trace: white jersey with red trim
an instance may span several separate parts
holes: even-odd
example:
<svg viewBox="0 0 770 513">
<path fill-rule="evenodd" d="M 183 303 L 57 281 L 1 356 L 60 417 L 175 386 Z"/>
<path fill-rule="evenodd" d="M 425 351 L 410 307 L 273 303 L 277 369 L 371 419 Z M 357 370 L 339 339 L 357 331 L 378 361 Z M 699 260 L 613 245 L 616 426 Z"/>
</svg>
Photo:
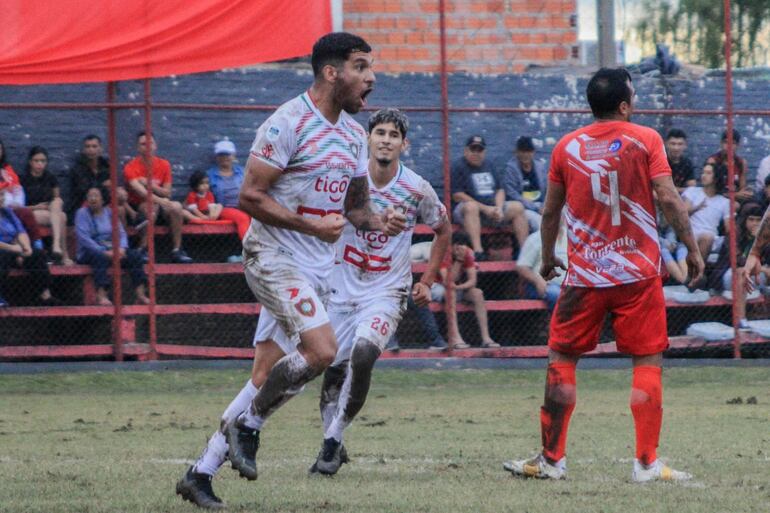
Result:
<svg viewBox="0 0 770 513">
<path fill-rule="evenodd" d="M 337 262 L 331 280 L 332 293 L 330 299 L 331 304 L 356 304 L 373 297 L 392 296 L 407 293 L 412 285 L 412 273 L 409 255 L 413 231 L 419 220 L 435 229 L 446 221 L 446 210 L 430 183 L 401 163 L 396 174 L 389 184 L 378 189 L 369 176 L 370 203 L 373 211 L 379 213 L 390 207 L 406 215 L 406 228 L 397 236 L 388 236 L 379 231 L 362 231 L 347 223 L 337 246 Z"/>
<path fill-rule="evenodd" d="M 307 216 L 322 217 L 330 213 L 343 214 L 345 198 L 350 179 L 367 175 L 368 158 L 365 129 L 343 110 L 336 124 L 331 124 L 318 110 L 307 92 L 280 106 L 259 128 L 251 150 L 251 156 L 283 171 L 268 192 L 273 199 L 288 210 Z M 334 265 L 334 246 L 315 237 L 292 230 L 277 227 L 252 219 L 249 230 L 243 241 L 244 250 L 253 252 L 268 248 L 284 254 L 297 264 L 311 270 L 317 274 L 328 274 Z"/>
</svg>

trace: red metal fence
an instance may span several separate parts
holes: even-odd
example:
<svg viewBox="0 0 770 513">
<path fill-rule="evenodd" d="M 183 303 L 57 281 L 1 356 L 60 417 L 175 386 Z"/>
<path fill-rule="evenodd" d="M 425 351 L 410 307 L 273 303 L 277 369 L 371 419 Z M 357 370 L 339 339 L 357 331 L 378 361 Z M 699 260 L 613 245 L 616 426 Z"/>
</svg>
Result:
<svg viewBox="0 0 770 513">
<path fill-rule="evenodd" d="M 0 323 L 33 324 L 11 336 L 8 329 L 0 347 L 0 359 L 79 357 L 102 357 L 152 359 L 163 357 L 251 357 L 250 343 L 259 310 L 244 285 L 240 263 L 220 263 L 224 255 L 238 250 L 233 223 L 192 223 L 183 228 L 186 240 L 198 237 L 208 241 L 206 263 L 179 264 L 158 262 L 156 241 L 167 245 L 168 226 L 147 222 L 147 293 L 150 303 L 129 305 L 123 303 L 130 295 L 117 252 L 112 257 L 112 306 L 94 305 L 96 291 L 90 267 L 84 265 L 50 267 L 53 278 L 79 289 L 77 297 L 82 304 L 39 307 L 14 306 L 0 310 Z M 503 343 L 501 348 L 457 350 L 443 353 L 458 356 L 545 356 L 548 314 L 545 301 L 525 298 L 525 286 L 510 255 L 510 233 L 503 230 L 486 229 L 485 244 L 494 249 L 491 261 L 480 262 L 478 287 L 485 293 L 485 308 L 491 337 Z M 672 355 L 686 351 L 703 356 L 761 356 L 754 349 L 770 342 L 755 333 L 738 330 L 739 315 L 736 301 L 713 295 L 696 304 L 668 301 Z M 126 109 L 142 109 L 146 133 L 152 133 L 152 112 L 164 110 L 221 111 L 272 111 L 276 105 L 238 105 L 153 102 L 150 80 L 145 80 L 143 102 L 115 102 L 115 83 L 107 84 L 105 102 L 79 103 L 0 103 L 0 109 L 94 109 L 106 111 L 111 184 L 112 248 L 119 245 L 118 193 L 116 113 Z M 452 115 L 467 113 L 520 115 L 533 113 L 588 114 L 587 109 L 479 108 L 451 107 L 449 102 L 444 1 L 440 0 L 441 59 L 441 104 L 434 107 L 400 107 L 408 112 L 437 112 L 441 114 L 445 205 L 450 206 L 450 128 Z M 732 133 L 734 116 L 768 116 L 770 110 L 737 110 L 733 109 L 730 18 L 730 0 L 725 0 L 726 63 L 725 110 L 639 110 L 639 114 L 725 118 L 728 133 Z M 435 302 L 430 308 L 442 337 L 450 325 L 447 321 L 457 314 L 460 335 L 474 346 L 480 345 L 479 312 L 471 305 L 450 300 L 444 305 Z M 408 314 L 398 334 L 404 351 L 385 353 L 390 357 L 422 356 L 431 339 L 418 332 L 425 330 L 425 312 Z M 687 327 L 697 321 L 721 321 L 734 327 L 732 340 L 716 344 L 686 333 Z M 735 192 L 732 137 L 728 139 L 728 180 L 731 220 L 726 241 L 730 249 L 730 265 L 735 275 L 736 263 Z M 755 316 L 764 314 L 765 302 L 762 296 L 750 302 L 748 308 Z M 596 354 L 614 354 L 613 344 L 602 344 Z M 35 324 L 46 325 L 47 336 L 35 338 Z M 429 230 L 421 226 L 416 236 L 422 241 L 429 236 Z M 238 334 L 228 339 L 220 327 L 226 325 Z M 732 281 L 732 298 L 738 297 L 737 280 Z M 416 275 L 424 271 L 424 264 L 414 264 Z M 152 212 L 152 194 L 147 197 L 147 212 Z M 140 232 L 129 228 L 129 234 L 139 238 Z M 23 272 L 12 270 L 12 280 Z M 88 324 L 75 322 L 86 319 L 95 322 Z M 103 330 L 109 318 L 108 334 Z"/>
</svg>

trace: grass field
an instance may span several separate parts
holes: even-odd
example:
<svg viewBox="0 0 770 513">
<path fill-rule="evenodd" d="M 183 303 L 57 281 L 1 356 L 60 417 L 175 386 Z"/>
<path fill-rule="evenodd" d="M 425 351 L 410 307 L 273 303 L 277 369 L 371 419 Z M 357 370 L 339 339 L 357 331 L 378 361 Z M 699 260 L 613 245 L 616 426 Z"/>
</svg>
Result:
<svg viewBox="0 0 770 513">
<path fill-rule="evenodd" d="M 632 419 L 627 405 L 630 371 L 598 370 L 578 371 L 578 405 L 573 418 L 568 455 L 570 479 L 560 482 L 522 481 L 501 471 L 502 460 L 532 455 L 539 447 L 538 415 L 544 377 L 542 371 L 419 371 L 377 370 L 369 402 L 347 435 L 346 443 L 353 461 L 334 478 L 308 477 L 306 471 L 317 453 L 321 437 L 317 407 L 318 383 L 311 384 L 305 393 L 288 404 L 266 426 L 258 459 L 261 475 L 257 482 L 242 481 L 227 466 L 215 480 L 215 489 L 233 511 L 266 512 L 541 512 L 770 512 L 770 368 L 672 368 L 665 372 L 665 411 L 660 453 L 672 466 L 694 472 L 696 481 L 683 485 L 664 484 L 632 485 L 629 480 L 633 450 Z M 198 454 L 224 407 L 247 378 L 243 370 L 22 375 L 0 375 L 0 512 L 176 512 L 197 510 L 174 495 L 174 483 Z M 726 404 L 738 396 L 744 404 Z M 745 404 L 752 395 L 758 404 Z"/>
</svg>

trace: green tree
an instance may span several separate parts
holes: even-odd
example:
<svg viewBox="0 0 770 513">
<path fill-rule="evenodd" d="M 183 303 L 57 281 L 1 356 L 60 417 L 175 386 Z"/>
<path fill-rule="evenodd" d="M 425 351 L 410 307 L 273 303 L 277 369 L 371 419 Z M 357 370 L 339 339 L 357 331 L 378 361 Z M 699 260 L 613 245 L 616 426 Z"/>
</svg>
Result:
<svg viewBox="0 0 770 513">
<path fill-rule="evenodd" d="M 656 43 L 662 42 L 671 46 L 672 50 L 684 61 L 716 68 L 724 66 L 724 17 L 723 2 L 718 0 L 642 0 L 639 21 L 633 25 L 633 33 L 626 36 L 637 38 L 645 52 L 652 52 Z M 770 50 L 770 0 L 732 0 L 731 5 L 733 64 L 739 67 L 767 64 Z"/>
</svg>

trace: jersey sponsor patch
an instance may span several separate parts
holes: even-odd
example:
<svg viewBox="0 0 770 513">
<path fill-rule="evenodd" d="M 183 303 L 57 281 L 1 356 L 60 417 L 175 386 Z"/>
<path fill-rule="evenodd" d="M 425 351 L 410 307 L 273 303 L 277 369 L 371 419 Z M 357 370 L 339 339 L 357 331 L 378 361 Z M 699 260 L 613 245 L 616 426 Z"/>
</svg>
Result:
<svg viewBox="0 0 770 513">
<path fill-rule="evenodd" d="M 266 134 L 266 138 L 271 141 L 275 142 L 278 138 L 279 137 L 281 132 L 280 128 L 274 125 L 272 125 L 267 129 Z"/>
</svg>

